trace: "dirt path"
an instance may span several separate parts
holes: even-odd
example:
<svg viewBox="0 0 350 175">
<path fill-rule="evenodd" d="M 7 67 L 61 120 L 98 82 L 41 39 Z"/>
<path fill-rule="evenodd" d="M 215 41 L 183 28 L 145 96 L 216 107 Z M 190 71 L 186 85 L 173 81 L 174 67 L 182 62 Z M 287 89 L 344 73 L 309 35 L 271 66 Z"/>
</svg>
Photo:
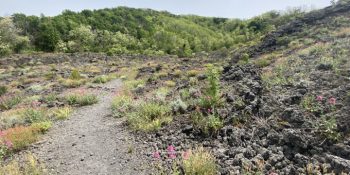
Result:
<svg viewBox="0 0 350 175">
<path fill-rule="evenodd" d="M 144 156 L 137 154 L 137 150 L 142 148 L 135 146 L 132 138 L 122 125 L 122 119 L 117 119 L 110 117 L 110 107 L 112 100 L 112 92 L 119 88 L 121 84 L 120 80 L 115 80 L 104 85 L 100 88 L 99 99 L 99 103 L 91 106 L 88 106 L 77 109 L 68 120 L 58 123 L 44 136 L 43 141 L 34 145 L 32 151 L 46 167 L 51 174 L 78 175 L 85 175 L 92 174 L 96 175 L 137 174 L 148 174 L 144 161 Z"/>
</svg>

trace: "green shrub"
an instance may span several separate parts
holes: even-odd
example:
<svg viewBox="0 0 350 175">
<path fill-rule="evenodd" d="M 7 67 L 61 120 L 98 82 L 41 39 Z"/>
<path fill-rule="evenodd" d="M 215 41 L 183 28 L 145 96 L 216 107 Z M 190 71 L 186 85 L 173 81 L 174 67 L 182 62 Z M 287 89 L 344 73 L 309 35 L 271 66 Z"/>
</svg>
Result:
<svg viewBox="0 0 350 175">
<path fill-rule="evenodd" d="M 131 128 L 135 130 L 149 132 L 147 131 L 152 131 L 157 130 L 161 128 L 162 124 L 165 124 L 171 122 L 172 118 L 170 114 L 170 109 L 168 106 L 164 105 L 154 102 L 141 102 L 135 106 L 133 110 L 135 112 L 128 113 L 127 117 L 127 121 Z"/>
<path fill-rule="evenodd" d="M 116 78 L 116 76 L 110 75 L 103 75 L 95 77 L 95 80 L 94 78 L 93 83 L 103 84 L 108 82 L 111 81 L 111 80 Z"/>
<path fill-rule="evenodd" d="M 301 106 L 308 111 L 314 113 L 318 113 L 322 114 L 323 112 L 322 106 L 321 106 L 319 102 L 317 102 L 315 97 L 311 95 L 307 96 L 306 96 L 302 99 Z"/>
<path fill-rule="evenodd" d="M 7 93 L 7 87 L 5 86 L 0 86 L 0 96 L 5 95 L 3 94 Z"/>
<path fill-rule="evenodd" d="M 122 95 L 120 96 L 115 97 L 112 103 L 112 110 L 113 116 L 118 118 L 123 117 L 126 113 L 127 111 L 128 113 L 132 106 L 132 98 L 129 96 Z"/>
<path fill-rule="evenodd" d="M 70 107 L 62 107 L 64 108 L 59 108 L 55 110 L 54 110 L 53 114 L 55 118 L 59 120 L 63 120 L 68 118 L 72 112 L 72 108 Z"/>
<path fill-rule="evenodd" d="M 188 100 L 186 99 L 190 98 L 190 94 L 189 89 L 183 89 L 181 90 L 180 91 L 180 95 L 181 99 Z"/>
<path fill-rule="evenodd" d="M 71 73 L 71 74 L 69 78 L 73 80 L 80 80 L 82 78 L 78 70 L 76 69 L 74 69 Z"/>
<path fill-rule="evenodd" d="M 322 117 L 320 121 L 318 123 L 316 127 L 318 132 L 322 134 L 321 135 L 330 140 L 334 141 L 338 141 L 340 139 L 341 135 L 337 130 L 337 123 L 335 118 L 333 117 L 330 118 Z"/>
<path fill-rule="evenodd" d="M 194 77 L 198 75 L 200 72 L 201 71 L 195 70 L 189 70 L 188 72 L 187 70 L 187 75 L 190 77 Z"/>
<path fill-rule="evenodd" d="M 98 102 L 98 99 L 96 95 L 92 94 L 70 94 L 65 97 L 65 98 L 68 104 L 70 105 L 74 105 L 85 106 L 94 104 Z"/>
<path fill-rule="evenodd" d="M 219 117 L 214 114 L 208 114 L 208 116 L 204 116 L 203 114 L 199 112 L 195 112 L 195 113 L 192 117 L 192 121 L 195 127 L 204 133 L 204 134 L 209 135 L 215 134 L 223 127 L 223 123 Z"/>
<path fill-rule="evenodd" d="M 41 110 L 35 109 L 27 109 L 22 113 L 24 114 L 22 114 L 25 121 L 25 122 L 30 123 L 35 123 L 45 121 L 46 119 L 45 113 Z"/>
<path fill-rule="evenodd" d="M 58 101 L 58 97 L 57 94 L 53 93 L 52 93 L 50 94 L 49 94 L 42 99 L 45 103 L 51 103 L 56 101 L 57 99 Z"/>
<path fill-rule="evenodd" d="M 179 98 L 180 99 L 176 99 L 178 100 L 171 102 L 173 103 L 170 103 L 171 108 L 174 113 L 180 112 L 181 113 L 185 113 L 187 109 L 187 107 L 188 107 L 186 103 L 184 102 Z"/>
<path fill-rule="evenodd" d="M 169 80 L 167 81 L 165 81 L 164 84 L 165 86 L 170 87 L 175 87 L 176 86 L 176 82 Z"/>
<path fill-rule="evenodd" d="M 0 109 L 5 110 L 7 110 L 12 109 L 12 108 L 20 103 L 21 103 L 21 102 L 23 98 L 21 96 L 15 95 L 13 96 L 9 96 L 1 98 L 0 99 Z"/>
<path fill-rule="evenodd" d="M 46 133 L 52 126 L 52 122 L 50 121 L 46 121 L 44 122 L 36 123 L 32 124 L 32 127 L 36 129 L 40 132 L 42 133 Z"/>
<path fill-rule="evenodd" d="M 219 79 L 219 71 L 211 65 L 210 64 L 207 68 L 207 84 L 204 90 L 203 96 L 200 99 L 200 106 L 207 109 L 215 108 L 221 104 L 220 90 Z"/>
<path fill-rule="evenodd" d="M 195 86 L 198 85 L 199 82 L 197 78 L 195 77 L 190 77 L 189 79 L 189 83 L 191 86 Z"/>
<path fill-rule="evenodd" d="M 85 84 L 86 82 L 86 80 L 84 79 L 60 79 L 59 82 L 65 87 L 69 88 L 73 88 L 80 87 L 80 86 Z"/>
</svg>

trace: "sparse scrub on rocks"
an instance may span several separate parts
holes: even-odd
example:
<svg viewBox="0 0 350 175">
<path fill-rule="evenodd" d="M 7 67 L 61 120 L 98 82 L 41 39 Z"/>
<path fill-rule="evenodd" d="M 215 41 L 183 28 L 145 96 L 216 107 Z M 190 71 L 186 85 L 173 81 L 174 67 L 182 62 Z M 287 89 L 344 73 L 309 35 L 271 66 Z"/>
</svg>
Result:
<svg viewBox="0 0 350 175">
<path fill-rule="evenodd" d="M 194 126 L 196 128 L 203 133 L 210 136 L 217 134 L 219 130 L 223 127 L 223 123 L 219 117 L 215 112 L 213 108 L 213 111 L 209 109 L 204 115 L 199 109 L 197 111 L 193 113 L 191 118 Z"/>
<path fill-rule="evenodd" d="M 317 132 L 319 132 L 323 137 L 332 141 L 339 141 L 341 137 L 341 135 L 338 131 L 336 118 L 332 117 L 329 117 L 323 116 L 319 121 L 316 126 Z"/>
</svg>

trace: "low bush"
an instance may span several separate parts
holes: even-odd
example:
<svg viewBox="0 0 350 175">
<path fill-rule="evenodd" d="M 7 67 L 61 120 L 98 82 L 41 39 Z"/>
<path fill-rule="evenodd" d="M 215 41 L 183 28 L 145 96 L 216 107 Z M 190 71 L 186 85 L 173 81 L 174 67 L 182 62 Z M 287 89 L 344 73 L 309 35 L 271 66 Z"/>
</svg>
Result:
<svg viewBox="0 0 350 175">
<path fill-rule="evenodd" d="M 174 113 L 185 113 L 187 109 L 187 107 L 188 107 L 186 103 L 184 102 L 183 102 L 180 98 L 170 103 L 171 108 Z"/>
<path fill-rule="evenodd" d="M 11 141 L 13 144 L 13 149 L 18 151 L 24 148 L 37 141 L 39 134 L 39 133 L 38 129 L 31 126 L 26 127 L 22 126 L 18 126 L 18 127 L 11 128 L 4 131 L 4 135 L 3 137 L 7 140 Z"/>
<path fill-rule="evenodd" d="M 5 95 L 3 94 L 7 93 L 7 89 L 8 90 L 6 86 L 0 86 L 0 96 Z"/>
<path fill-rule="evenodd" d="M 60 120 L 63 120 L 68 118 L 72 112 L 72 108 L 70 107 L 63 107 L 61 108 L 56 109 L 53 111 L 53 115 L 56 119 Z"/>
<path fill-rule="evenodd" d="M 207 68 L 207 81 L 208 81 L 203 93 L 203 95 L 200 99 L 200 105 L 202 108 L 209 109 L 216 108 L 214 107 L 220 106 L 221 102 L 220 88 L 219 81 L 219 71 L 211 65 L 210 64 Z"/>
<path fill-rule="evenodd" d="M 0 165 L 0 175 L 43 175 L 47 174 L 47 173 L 44 168 L 43 165 L 39 164 L 39 163 L 35 157 L 31 154 L 26 154 L 25 157 L 25 161 L 23 162 L 19 162 L 15 160 L 13 160 L 8 163 Z"/>
<path fill-rule="evenodd" d="M 215 162 L 215 158 L 212 153 L 207 151 L 202 148 L 198 148 L 193 151 L 191 151 L 187 159 L 183 159 L 183 169 L 185 174 L 190 175 L 213 175 L 217 174 L 218 167 L 217 166 Z"/>
<path fill-rule="evenodd" d="M 111 81 L 111 80 L 116 78 L 116 76 L 112 75 L 100 75 L 102 76 L 98 76 L 94 78 L 93 83 L 102 84 L 106 83 L 110 81 Z"/>
<path fill-rule="evenodd" d="M 82 76 L 81 76 L 79 71 L 75 69 L 74 70 L 73 69 L 69 78 L 73 80 L 78 80 L 82 79 Z"/>
<path fill-rule="evenodd" d="M 1 97 L 0 100 L 0 109 L 4 110 L 8 110 L 11 109 L 23 101 L 21 100 L 24 98 L 18 95 L 9 95 L 7 96 Z"/>
<path fill-rule="evenodd" d="M 196 129 L 200 130 L 202 132 L 206 135 L 210 135 L 217 134 L 219 130 L 223 127 L 223 123 L 220 118 L 216 115 L 212 113 L 207 113 L 209 114 L 205 115 L 198 111 L 196 111 L 192 116 L 192 121 Z"/>
<path fill-rule="evenodd" d="M 86 82 L 86 80 L 84 79 L 59 79 L 59 83 L 60 83 L 65 87 L 70 88 L 74 88 L 79 87 L 85 84 Z"/>
<path fill-rule="evenodd" d="M 316 128 L 319 133 L 324 137 L 332 141 L 337 141 L 341 138 L 341 134 L 338 132 L 337 127 L 337 123 L 335 118 L 334 117 L 328 118 L 324 116 L 320 120 L 317 124 Z"/>
<path fill-rule="evenodd" d="M 189 70 L 188 72 L 187 70 L 187 75 L 190 77 L 194 77 L 198 75 L 200 72 L 201 71 L 195 70 Z"/>
<path fill-rule="evenodd" d="M 170 114 L 170 108 L 166 105 L 161 104 L 154 102 L 141 102 L 135 106 L 134 107 L 133 112 L 127 114 L 127 121 L 131 128 L 135 130 L 149 132 L 147 131 L 152 131 L 160 129 L 163 124 L 169 123 L 173 120 Z"/>
<path fill-rule="evenodd" d="M 66 96 L 65 97 L 66 100 L 69 105 L 74 105 L 85 106 L 94 104 L 98 102 L 98 99 L 96 95 L 92 94 L 77 94 L 73 93 Z"/>
<path fill-rule="evenodd" d="M 46 133 L 52 126 L 52 122 L 48 121 L 44 121 L 46 122 L 41 122 L 32 124 L 32 126 L 34 129 L 35 130 L 36 130 L 42 133 Z"/>
<path fill-rule="evenodd" d="M 42 122 L 48 119 L 47 118 L 45 115 L 44 111 L 39 109 L 32 109 L 30 108 L 23 111 L 22 115 L 25 122 L 28 123 L 33 123 Z"/>
<path fill-rule="evenodd" d="M 176 86 L 176 82 L 169 80 L 167 81 L 165 81 L 164 84 L 165 86 L 170 87 L 175 87 Z"/>
<path fill-rule="evenodd" d="M 115 97 L 112 103 L 112 110 L 113 116 L 118 118 L 123 117 L 126 113 L 127 111 L 128 113 L 132 106 L 132 98 L 129 96 L 125 95 L 122 95 Z"/>
</svg>

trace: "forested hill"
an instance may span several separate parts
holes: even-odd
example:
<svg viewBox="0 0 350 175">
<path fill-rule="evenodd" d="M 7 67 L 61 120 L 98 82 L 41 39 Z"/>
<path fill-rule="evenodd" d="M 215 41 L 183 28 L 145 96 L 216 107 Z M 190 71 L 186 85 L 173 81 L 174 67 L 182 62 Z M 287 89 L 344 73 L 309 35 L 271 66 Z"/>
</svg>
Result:
<svg viewBox="0 0 350 175">
<path fill-rule="evenodd" d="M 285 13 L 281 13 L 273 11 L 251 19 L 245 20 L 220 18 L 202 17 L 192 15 L 182 16 L 176 15 L 166 12 L 161 12 L 148 9 L 138 9 L 123 7 L 117 7 L 119 8 L 95 10 L 84 10 L 80 12 L 75 12 L 67 10 L 61 14 L 53 17 L 37 16 L 27 16 L 23 14 L 15 14 L 10 17 L 0 18 L 0 55 L 29 51 L 60 52 L 102 52 L 110 54 L 135 54 L 158 55 L 169 54 L 181 56 L 189 56 L 199 52 L 209 52 L 217 50 L 226 51 L 244 45 L 251 45 L 258 41 L 262 36 L 268 32 L 298 16 L 303 15 L 301 10 L 295 9 Z"/>
</svg>

